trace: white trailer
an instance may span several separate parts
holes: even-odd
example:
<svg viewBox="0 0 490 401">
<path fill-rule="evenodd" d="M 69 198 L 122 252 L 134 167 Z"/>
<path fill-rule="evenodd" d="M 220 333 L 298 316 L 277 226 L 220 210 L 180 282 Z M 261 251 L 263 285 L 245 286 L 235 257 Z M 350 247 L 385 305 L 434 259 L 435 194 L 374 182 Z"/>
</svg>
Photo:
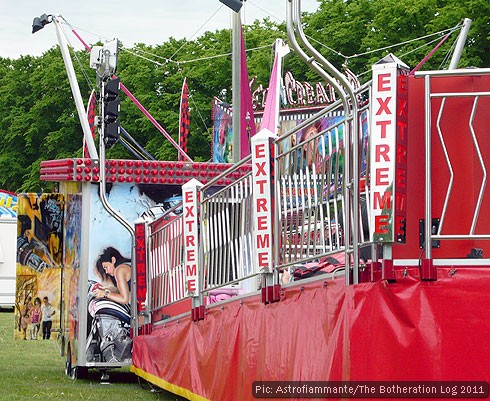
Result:
<svg viewBox="0 0 490 401">
<path fill-rule="evenodd" d="M 0 307 L 13 307 L 15 303 L 16 279 L 16 254 L 17 222 L 17 218 L 3 215 L 0 218 Z"/>
</svg>

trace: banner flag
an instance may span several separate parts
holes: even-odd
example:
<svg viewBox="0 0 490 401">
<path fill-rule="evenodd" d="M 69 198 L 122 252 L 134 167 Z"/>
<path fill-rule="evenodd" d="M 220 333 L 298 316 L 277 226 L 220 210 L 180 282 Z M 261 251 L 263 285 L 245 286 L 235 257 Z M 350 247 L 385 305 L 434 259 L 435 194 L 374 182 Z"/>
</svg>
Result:
<svg viewBox="0 0 490 401">
<path fill-rule="evenodd" d="M 96 131 L 95 118 L 97 105 L 96 94 L 95 90 L 93 90 L 89 98 L 87 109 L 86 113 L 92 135 L 95 141 L 96 135 Z M 84 137 L 83 144 L 83 158 L 90 158 L 89 150 Z"/>
<path fill-rule="evenodd" d="M 187 81 L 185 77 L 182 88 L 180 108 L 179 129 L 179 145 L 182 150 L 187 154 L 187 142 L 189 134 L 190 126 L 190 118 L 189 95 L 189 91 Z M 184 155 L 179 152 L 178 155 L 178 161 L 185 161 Z"/>
</svg>

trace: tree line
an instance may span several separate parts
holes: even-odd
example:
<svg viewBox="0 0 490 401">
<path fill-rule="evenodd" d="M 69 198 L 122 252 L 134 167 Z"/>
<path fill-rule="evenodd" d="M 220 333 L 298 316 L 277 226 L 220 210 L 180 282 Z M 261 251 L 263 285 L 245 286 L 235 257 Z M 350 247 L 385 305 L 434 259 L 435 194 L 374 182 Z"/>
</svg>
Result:
<svg viewBox="0 0 490 401">
<path fill-rule="evenodd" d="M 371 65 L 391 51 L 413 69 L 443 37 L 449 28 L 456 27 L 465 17 L 473 20 L 468 40 L 459 67 L 490 67 L 490 3 L 486 0 L 415 0 L 408 2 L 393 0 L 318 0 L 318 11 L 304 14 L 303 20 L 305 32 L 311 43 L 337 68 L 347 67 L 364 81 L 368 80 Z M 60 51 L 56 45 L 41 56 L 22 56 L 17 59 L 0 58 L 0 131 L 3 136 L 0 146 L 0 188 L 14 192 L 36 192 L 52 190 L 53 183 L 39 181 L 40 162 L 46 160 L 82 156 L 82 132 Z M 125 85 L 173 137 L 178 141 L 179 107 L 183 78 L 187 77 L 191 98 L 191 132 L 188 142 L 189 155 L 198 162 L 210 159 L 212 122 L 211 117 L 212 98 L 226 92 L 226 101 L 231 102 L 231 35 L 228 29 L 205 33 L 191 41 L 172 38 L 156 46 L 140 44 L 128 49 L 121 47 L 117 74 Z M 273 44 L 276 38 L 287 40 L 285 23 L 264 19 L 243 27 L 247 53 L 248 73 L 267 87 L 273 59 Z M 176 160 L 177 152 L 129 100 L 122 95 L 120 121 L 125 130 L 158 160 Z M 89 68 L 89 54 L 83 50 L 72 53 L 82 95 L 86 101 L 96 85 L 95 72 Z M 422 69 L 446 69 L 457 35 L 456 31 L 425 64 Z M 284 61 L 284 69 L 292 71 L 297 80 L 318 81 L 319 77 L 291 52 Z M 107 158 L 134 158 L 119 143 L 107 152 Z M 434 36 L 412 41 L 437 32 Z"/>
</svg>

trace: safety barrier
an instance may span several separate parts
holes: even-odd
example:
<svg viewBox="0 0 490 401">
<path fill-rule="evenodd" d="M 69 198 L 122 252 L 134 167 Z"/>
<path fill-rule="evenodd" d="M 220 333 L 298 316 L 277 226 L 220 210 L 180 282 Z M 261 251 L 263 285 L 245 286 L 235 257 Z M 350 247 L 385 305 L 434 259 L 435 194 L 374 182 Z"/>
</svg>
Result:
<svg viewBox="0 0 490 401">
<path fill-rule="evenodd" d="M 278 139 L 279 154 L 276 161 L 278 174 L 277 200 L 276 205 L 279 211 L 281 240 L 280 238 L 281 261 L 284 266 L 300 263 L 332 253 L 340 252 L 343 248 L 342 218 L 343 203 L 342 196 L 343 184 L 342 180 L 341 151 L 343 147 L 343 137 L 345 117 L 335 109 L 324 117 L 310 119 Z"/>
<path fill-rule="evenodd" d="M 341 103 L 335 103 L 273 141 L 273 191 L 275 223 L 272 247 L 278 250 L 272 273 L 277 279 L 279 271 L 293 273 L 294 269 L 307 263 L 321 262 L 326 256 L 343 254 L 346 250 L 344 237 L 345 211 L 344 137 L 350 117 L 344 117 Z M 235 295 L 259 289 L 264 284 L 259 276 L 265 271 L 254 260 L 256 250 L 254 232 L 254 196 L 253 173 L 248 172 L 228 186 L 217 186 L 216 182 L 221 176 L 198 188 L 199 255 L 196 260 L 198 270 L 193 280 L 199 283 L 197 292 L 192 293 L 193 298 L 202 294 L 206 297 L 221 292 Z M 183 217 L 169 214 L 164 216 L 150 225 L 150 262 L 151 300 L 150 305 L 153 310 L 180 300 L 187 298 L 186 289 L 189 272 L 185 266 L 183 235 Z M 363 129 L 359 135 L 361 146 L 359 165 L 361 175 L 365 175 L 368 163 L 367 120 L 366 106 L 357 116 Z M 367 244 L 368 206 L 366 188 L 363 188 L 361 207 L 358 211 L 360 224 L 360 244 Z M 223 177 L 241 171 L 243 165 L 252 162 L 250 157 L 222 173 Z M 369 85 L 359 91 L 359 97 L 368 98 Z"/>
<path fill-rule="evenodd" d="M 252 196 L 251 173 L 250 172 L 231 185 L 217 190 L 212 186 L 206 186 L 202 188 L 201 213 L 201 253 L 202 268 L 204 273 L 204 281 L 202 287 L 202 292 L 219 287 L 228 286 L 241 287 L 241 281 L 258 274 L 258 270 L 254 268 L 252 260 Z"/>
<path fill-rule="evenodd" d="M 271 236 L 256 237 L 256 230 L 263 220 L 257 220 L 258 193 L 254 180 L 254 157 L 250 156 L 203 185 L 196 180 L 193 185 L 197 185 L 188 196 L 194 203 L 187 209 L 194 220 L 187 222 L 183 216 L 166 215 L 150 225 L 150 306 L 153 310 L 192 296 L 193 308 L 197 308 L 217 293 L 237 294 L 275 286 L 291 277 L 295 269 L 309 263 L 322 263 L 329 256 L 336 255 L 348 265 L 354 246 L 369 246 L 369 186 L 361 185 L 359 209 L 354 211 L 352 202 L 346 204 L 346 193 L 350 193 L 352 178 L 346 181 L 345 168 L 358 168 L 357 176 L 364 183 L 369 163 L 368 120 L 370 85 L 366 85 L 355 92 L 358 103 L 357 114 L 345 116 L 342 102 L 334 103 L 279 137 L 271 133 L 270 152 L 271 204 Z M 345 134 L 350 135 L 353 118 L 358 119 L 358 160 L 346 166 Z M 194 238 L 199 238 L 197 256 L 193 250 L 187 255 L 192 259 L 190 265 L 186 263 L 183 225 L 189 228 L 195 223 L 200 227 L 186 241 L 194 242 Z M 258 244 L 267 245 L 270 253 L 262 260 L 268 260 L 268 266 L 261 266 L 256 258 Z M 230 174 L 238 178 L 226 186 L 216 184 Z M 243 167 L 251 164 L 253 170 L 244 173 Z M 359 227 L 354 227 L 353 216 L 357 214 Z M 350 236 L 347 242 L 344 232 L 347 224 Z M 286 279 L 279 277 L 280 273 L 287 272 Z M 351 139 L 350 146 L 355 146 Z"/>
<path fill-rule="evenodd" d="M 276 160 L 276 169 L 278 185 L 276 191 L 276 206 L 279 210 L 280 222 L 280 263 L 282 267 L 293 266 L 313 260 L 319 260 L 328 255 L 337 254 L 346 250 L 343 227 L 347 224 L 352 224 L 351 219 L 345 220 L 345 198 L 344 193 L 346 185 L 344 172 L 345 164 L 344 133 L 348 131 L 350 116 L 344 117 L 342 105 L 338 101 L 277 139 L 278 153 Z M 364 184 L 367 171 L 369 150 L 368 135 L 368 102 L 358 110 L 360 147 L 358 166 Z M 361 184 L 361 206 L 359 210 L 359 245 L 369 244 L 369 218 L 366 186 Z M 369 85 L 361 88 L 357 93 L 358 99 L 369 99 Z"/>
<path fill-rule="evenodd" d="M 183 256 L 184 245 L 182 238 L 182 215 L 176 215 L 174 212 L 176 206 L 149 225 L 149 236 L 148 240 L 149 256 L 149 303 L 150 313 L 163 306 L 179 301 L 187 297 L 185 293 L 185 276 Z"/>
</svg>

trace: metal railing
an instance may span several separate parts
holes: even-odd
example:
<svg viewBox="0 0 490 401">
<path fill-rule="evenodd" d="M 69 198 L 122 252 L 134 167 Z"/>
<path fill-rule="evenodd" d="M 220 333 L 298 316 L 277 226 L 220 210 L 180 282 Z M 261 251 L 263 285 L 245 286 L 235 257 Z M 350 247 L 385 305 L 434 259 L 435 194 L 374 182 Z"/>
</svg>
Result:
<svg viewBox="0 0 490 401">
<path fill-rule="evenodd" d="M 206 186 L 202 189 L 201 210 L 201 249 L 200 258 L 204 277 L 202 291 L 205 292 L 211 289 L 230 285 L 239 286 L 244 279 L 250 278 L 259 273 L 253 266 L 252 257 L 252 182 L 251 173 L 248 173 L 229 186 L 218 189 L 212 186 Z"/>
<path fill-rule="evenodd" d="M 327 256 L 346 252 L 344 229 L 346 224 L 353 224 L 351 219 L 346 219 L 345 188 L 349 184 L 345 181 L 344 134 L 350 132 L 346 128 L 353 116 L 345 116 L 341 102 L 331 105 L 276 139 L 274 208 L 277 212 L 279 232 L 274 233 L 274 245 L 279 251 L 279 258 L 273 262 L 276 271 L 295 267 L 313 261 L 319 262 Z M 212 291 L 225 287 L 247 292 L 258 290 L 261 272 L 254 262 L 253 192 L 252 173 L 243 174 L 243 166 L 251 161 L 247 157 L 200 188 L 199 214 L 200 230 L 199 265 L 201 281 L 200 293 L 207 295 Z M 169 213 L 150 225 L 150 271 L 151 293 L 150 309 L 154 310 L 185 298 L 185 275 L 182 236 L 182 218 Z M 359 136 L 361 145 L 359 162 L 354 164 L 360 169 L 358 175 L 367 176 L 368 156 L 368 102 L 355 116 L 362 128 Z M 359 247 L 368 243 L 368 195 L 366 186 L 361 198 L 361 207 L 355 212 L 358 216 L 360 237 L 356 243 Z M 227 186 L 216 186 L 217 181 L 229 175 L 242 176 Z M 360 98 L 368 99 L 370 86 L 366 85 L 355 93 Z"/>
<path fill-rule="evenodd" d="M 280 238 L 281 259 L 280 263 L 284 266 L 318 258 L 326 254 L 338 252 L 344 248 L 342 229 L 344 204 L 341 196 L 344 184 L 342 180 L 342 154 L 345 119 L 341 114 L 335 116 L 333 112 L 322 118 L 326 114 L 308 120 L 278 139 L 279 154 L 276 160 L 278 174 L 277 179 L 276 197 L 280 220 Z M 328 126 L 321 126 L 322 122 L 328 120 L 333 123 Z"/>
<path fill-rule="evenodd" d="M 272 238 L 276 258 L 273 263 L 274 272 L 313 261 L 319 262 L 329 255 L 345 253 L 346 269 L 353 271 L 352 280 L 346 275 L 346 284 L 358 283 L 359 249 L 369 244 L 369 188 L 367 183 L 361 189 L 361 182 L 367 182 L 369 161 L 369 114 L 370 82 L 357 90 L 338 77 L 339 73 L 317 54 L 318 62 L 312 62 L 315 69 L 342 94 L 341 100 L 332 104 L 275 140 L 273 167 L 275 228 Z M 261 273 L 254 259 L 253 203 L 254 199 L 252 173 L 243 175 L 241 170 L 252 158 L 248 157 L 213 179 L 200 189 L 199 206 L 200 239 L 199 256 L 200 293 L 206 295 L 210 291 L 224 287 L 236 286 L 248 291 L 256 290 L 258 281 L 254 277 Z M 175 233 L 182 233 L 170 222 L 152 235 L 152 278 L 155 282 L 153 308 L 184 298 L 185 285 L 182 250 Z M 239 178 L 226 187 L 216 185 L 220 179 L 231 175 Z M 299 19 L 297 15 L 298 37 L 304 42 Z M 326 65 L 333 78 L 323 71 L 320 64 Z M 298 15 L 297 6 L 288 11 Z M 296 49 L 308 61 L 309 57 L 300 50 Z M 297 39 L 290 37 L 291 41 L 298 47 Z"/>
<path fill-rule="evenodd" d="M 352 114 L 345 117 L 342 103 L 336 102 L 300 124 L 277 140 L 278 154 L 276 161 L 276 196 L 280 219 L 280 266 L 285 267 L 300 264 L 313 260 L 319 260 L 326 256 L 346 251 L 344 228 L 346 224 L 353 224 L 352 219 L 346 219 L 345 189 L 347 185 L 345 171 L 345 149 L 344 134 L 350 132 L 347 128 L 353 118 Z M 359 152 L 360 158 L 354 165 L 359 169 L 358 175 L 365 179 L 367 172 L 369 150 L 368 135 L 368 105 L 360 108 L 356 117 L 359 121 L 361 148 Z M 356 232 L 361 233 L 355 244 L 364 245 L 369 242 L 368 205 L 364 186 L 361 196 L 364 201 L 356 212 L 360 226 Z M 356 92 L 356 97 L 369 99 L 370 86 L 366 85 Z"/>
<path fill-rule="evenodd" d="M 185 277 L 183 253 L 184 251 L 184 245 L 182 239 L 182 215 L 176 215 L 172 212 L 180 205 L 178 205 L 150 224 L 150 231 L 148 240 L 149 256 L 149 275 L 148 279 L 149 283 L 149 305 L 150 313 L 163 306 L 168 305 L 186 298 L 185 289 Z"/>
<path fill-rule="evenodd" d="M 475 131 L 475 120 L 479 114 L 481 119 L 488 120 L 488 115 L 480 115 L 478 106 L 482 99 L 490 97 L 490 90 L 442 92 L 433 89 L 433 81 L 440 77 L 450 77 L 479 76 L 490 75 L 490 69 L 477 69 L 419 72 L 415 73 L 416 77 L 424 78 L 425 82 L 425 162 L 426 166 L 425 185 L 425 223 L 424 232 L 426 243 L 430 244 L 435 240 L 490 240 L 490 230 L 487 226 L 487 232 L 482 232 L 481 225 L 478 234 L 476 230 L 477 224 L 481 216 L 482 206 L 486 191 L 488 159 L 485 159 L 484 153 L 488 156 L 488 151 L 484 152 L 480 145 L 483 135 L 487 136 L 488 131 L 483 133 Z M 459 158 L 461 154 L 451 156 L 447 146 L 448 137 L 455 134 L 452 129 L 448 132 L 442 128 L 442 122 L 448 113 L 446 109 L 450 100 L 455 98 L 462 99 L 471 110 L 467 123 L 468 131 L 458 132 L 459 136 L 467 135 L 471 137 L 474 155 L 481 170 L 481 181 L 471 220 L 471 224 L 468 229 L 464 229 L 464 225 L 460 225 L 460 232 L 445 233 L 448 206 L 455 195 L 454 186 L 456 173 L 454 167 L 458 164 L 460 177 L 464 176 L 469 166 L 456 162 L 455 157 Z M 433 144 L 433 131 L 437 131 L 437 137 L 443 153 L 449 178 L 441 211 L 440 219 L 437 231 L 433 233 L 432 217 L 434 208 L 433 201 L 433 162 L 432 158 Z M 426 259 L 432 259 L 432 250 L 430 246 L 426 248 Z M 437 111 L 437 118 L 434 125 L 432 119 L 433 111 Z M 483 110 L 488 110 L 488 104 Z M 444 168 L 439 165 L 438 169 Z"/>
</svg>

